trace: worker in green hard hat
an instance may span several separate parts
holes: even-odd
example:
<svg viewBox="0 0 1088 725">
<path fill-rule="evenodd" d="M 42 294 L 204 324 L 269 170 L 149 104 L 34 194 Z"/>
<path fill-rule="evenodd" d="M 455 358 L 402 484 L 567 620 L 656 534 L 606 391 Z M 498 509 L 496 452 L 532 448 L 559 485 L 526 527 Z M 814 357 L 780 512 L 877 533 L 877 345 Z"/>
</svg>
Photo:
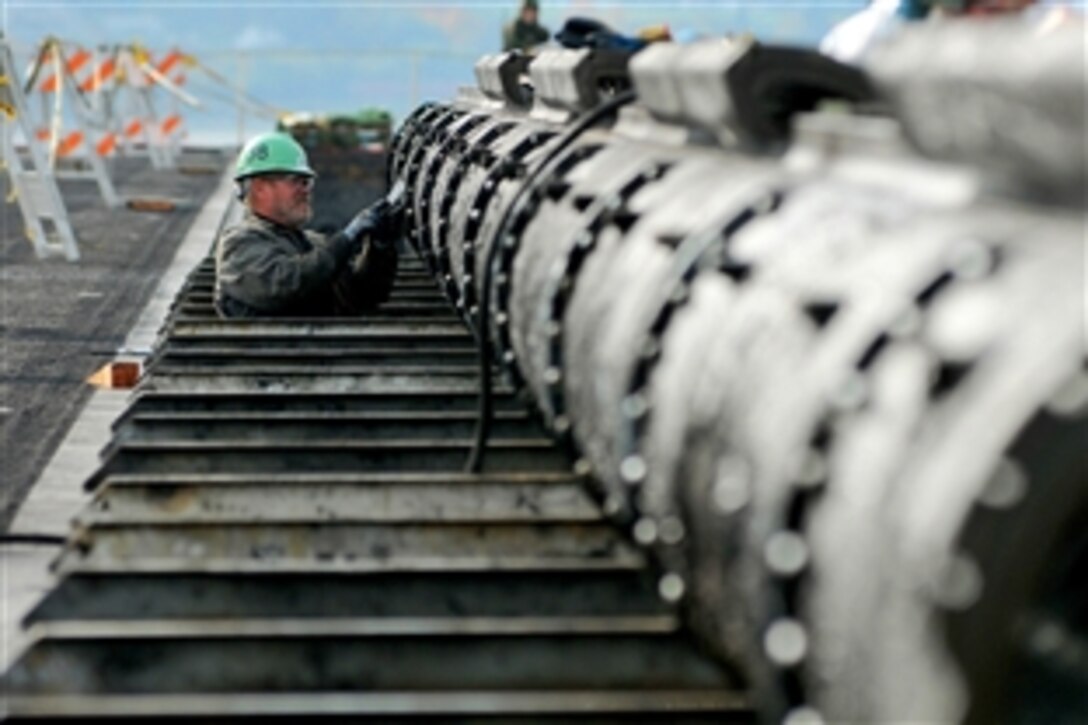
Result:
<svg viewBox="0 0 1088 725">
<path fill-rule="evenodd" d="M 527 51 L 548 41 L 550 36 L 549 30 L 539 23 L 539 6 L 537 0 L 523 0 L 520 7 L 518 16 L 503 27 L 503 50 L 508 51 L 517 49 Z"/>
<path fill-rule="evenodd" d="M 295 316 L 322 316 L 360 313 L 360 303 L 371 306 L 387 298 L 395 268 L 395 237 L 400 215 L 396 204 L 384 199 L 360 211 L 343 230 L 328 237 L 302 228 L 312 217 L 311 195 L 317 175 L 309 165 L 304 149 L 288 134 L 277 132 L 258 135 L 245 145 L 236 162 L 234 179 L 246 208 L 242 222 L 224 232 L 216 243 L 215 307 L 222 317 Z"/>
</svg>

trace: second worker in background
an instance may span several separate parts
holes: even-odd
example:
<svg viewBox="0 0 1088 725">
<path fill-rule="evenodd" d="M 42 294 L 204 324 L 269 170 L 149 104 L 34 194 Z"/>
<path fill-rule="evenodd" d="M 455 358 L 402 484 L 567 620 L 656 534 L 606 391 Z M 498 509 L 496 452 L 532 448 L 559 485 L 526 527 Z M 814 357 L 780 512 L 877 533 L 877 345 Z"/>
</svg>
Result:
<svg viewBox="0 0 1088 725">
<path fill-rule="evenodd" d="M 240 152 L 233 176 L 246 209 L 243 221 L 223 233 L 216 243 L 215 307 L 220 316 L 231 318 L 274 316 L 334 316 L 355 315 L 377 306 L 389 297 L 397 265 L 396 238 L 400 210 L 384 198 L 359 212 L 341 231 L 327 237 L 302 227 L 312 218 L 311 195 L 316 175 L 309 165 L 304 149 L 287 133 L 265 133 L 251 139 Z"/>
<path fill-rule="evenodd" d="M 520 7 L 518 17 L 507 24 L 503 28 L 503 50 L 508 51 L 517 49 L 528 51 L 539 45 L 548 42 L 550 35 L 549 30 L 539 23 L 539 7 L 538 0 L 523 0 Z"/>
</svg>

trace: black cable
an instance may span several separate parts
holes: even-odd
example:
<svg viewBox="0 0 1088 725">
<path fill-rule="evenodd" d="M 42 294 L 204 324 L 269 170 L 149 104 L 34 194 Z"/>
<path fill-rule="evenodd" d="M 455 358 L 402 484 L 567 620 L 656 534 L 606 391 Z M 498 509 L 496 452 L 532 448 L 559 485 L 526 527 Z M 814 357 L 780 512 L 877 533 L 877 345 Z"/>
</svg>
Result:
<svg viewBox="0 0 1088 725">
<path fill-rule="evenodd" d="M 542 160 L 528 175 L 524 184 L 512 202 L 507 206 L 491 245 L 485 264 L 480 306 L 480 322 L 478 340 L 480 386 L 477 421 L 474 445 L 465 467 L 465 473 L 477 473 L 482 468 L 483 458 L 490 432 L 493 407 L 491 383 L 491 370 L 492 358 L 489 314 L 495 257 L 505 238 L 516 208 L 520 207 L 539 180 L 547 177 L 544 170 L 552 171 L 561 154 L 583 133 L 601 120 L 637 98 L 635 91 L 625 91 L 588 111 L 571 126 Z"/>
<path fill-rule="evenodd" d="M 9 533 L 7 534 L 0 534 L 0 545 L 9 544 L 57 545 L 60 546 L 64 545 L 68 539 L 64 536 L 48 534 L 33 534 Z"/>
</svg>

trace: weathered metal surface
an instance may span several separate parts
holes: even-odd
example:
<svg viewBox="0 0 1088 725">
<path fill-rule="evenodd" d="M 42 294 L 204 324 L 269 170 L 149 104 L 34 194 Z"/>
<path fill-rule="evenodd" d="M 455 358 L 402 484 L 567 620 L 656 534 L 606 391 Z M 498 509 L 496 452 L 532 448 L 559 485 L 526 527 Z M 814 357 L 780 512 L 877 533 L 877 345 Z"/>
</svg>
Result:
<svg viewBox="0 0 1088 725">
<path fill-rule="evenodd" d="M 114 474 L 195 473 L 362 472 L 391 471 L 455 471 L 460 468 L 471 446 L 471 440 L 431 439 L 356 441 L 329 440 L 281 441 L 270 440 L 168 441 L 120 443 L 107 449 L 108 457 L 85 484 L 88 490 L 95 488 L 107 477 Z M 554 471 L 570 469 L 569 458 L 546 438 L 495 440 L 489 447 L 492 470 L 529 472 L 535 470 Z"/>
<path fill-rule="evenodd" d="M 323 519 L 361 521 L 492 520 L 501 521 L 558 519 L 596 521 L 601 515 L 587 494 L 581 479 L 564 473 L 550 475 L 534 472 L 530 474 L 503 473 L 477 476 L 442 474 L 392 474 L 335 476 L 330 474 L 245 476 L 229 475 L 185 477 L 179 474 L 159 478 L 124 476 L 110 476 L 78 519 L 83 524 L 102 522 L 147 523 L 157 521 L 310 521 Z"/>
<path fill-rule="evenodd" d="M 468 411 L 378 411 L 366 413 L 323 412 L 203 413 L 140 413 L 128 416 L 126 425 L 115 428 L 113 442 L 168 440 L 308 440 L 390 439 L 452 437 L 458 439 L 470 439 L 475 425 L 475 414 Z M 496 414 L 494 432 L 499 437 L 525 438 L 539 433 L 538 423 L 525 411 L 506 411 Z"/>
<path fill-rule="evenodd" d="M 655 615 L 671 610 L 656 593 L 657 580 L 650 571 L 624 566 L 587 568 L 555 562 L 555 567 L 500 571 L 481 567 L 457 570 L 358 572 L 257 572 L 244 576 L 237 573 L 70 572 L 27 617 L 27 623 L 55 620 L 132 620 L 342 617 L 397 617 Z"/>
<path fill-rule="evenodd" d="M 581 522 L 477 522 L 465 521 L 396 523 L 342 520 L 319 516 L 308 522 L 266 523 L 255 520 L 232 524 L 211 520 L 189 523 L 174 522 L 138 524 L 97 522 L 74 533 L 74 547 L 64 552 L 56 562 L 57 571 L 168 571 L 172 572 L 339 571 L 433 570 L 467 568 L 526 569 L 555 567 L 557 562 L 590 569 L 640 566 L 644 557 L 608 524 Z"/>
<path fill-rule="evenodd" d="M 130 406 L 114 423 L 115 429 L 123 426 L 132 416 L 147 413 L 236 412 L 240 413 L 285 412 L 344 412 L 474 410 L 477 402 L 476 391 L 447 387 L 423 391 L 399 391 L 381 390 L 368 393 L 318 394 L 273 391 L 253 392 L 202 392 L 180 391 L 168 393 L 146 391 L 135 393 Z M 497 405 L 499 409 L 512 411 L 525 409 L 508 389 L 498 392 Z"/>
<path fill-rule="evenodd" d="M 198 695 L 156 695 L 15 697 L 10 700 L 18 716 L 8 719 L 13 722 L 79 718 L 80 722 L 161 722 L 164 717 L 202 722 L 213 718 L 217 722 L 250 722 L 255 718 L 306 719 L 319 718 L 323 722 L 357 723 L 363 720 L 379 722 L 417 721 L 421 718 L 453 722 L 474 722 L 498 719 L 513 723 L 567 722 L 608 724 L 617 721 L 687 723 L 729 723 L 750 721 L 750 705 L 742 695 L 716 688 L 649 692 L 579 689 L 520 692 L 478 690 L 470 693 L 405 692 L 401 693 L 355 691 L 313 694 L 299 693 L 266 695 L 262 697 L 202 693 Z"/>
<path fill-rule="evenodd" d="M 744 668 L 768 721 L 933 721 L 1067 718 L 1085 707 L 1084 619 L 1069 615 L 1085 597 L 1083 522 L 1087 510 L 1083 466 L 1088 405 L 1083 296 L 1085 149 L 1084 115 L 1066 101 L 1084 94 L 1074 71 L 1084 29 L 1081 18 L 1033 30 L 1028 23 L 943 23 L 898 34 L 861 71 L 792 49 L 768 48 L 746 38 L 686 45 L 654 44 L 630 62 L 635 98 L 622 110 L 580 125 L 567 123 L 576 82 L 562 72 L 583 59 L 545 52 L 528 67 L 538 94 L 528 115 L 495 98 L 501 83 L 421 111 L 399 138 L 389 175 L 413 189 L 409 239 L 468 322 L 488 337 L 509 382 L 531 393 L 547 425 L 578 449 L 608 511 L 664 566 L 663 593 L 681 602 L 703 644 Z M 839 112 L 813 112 L 820 97 L 838 98 Z"/>
</svg>

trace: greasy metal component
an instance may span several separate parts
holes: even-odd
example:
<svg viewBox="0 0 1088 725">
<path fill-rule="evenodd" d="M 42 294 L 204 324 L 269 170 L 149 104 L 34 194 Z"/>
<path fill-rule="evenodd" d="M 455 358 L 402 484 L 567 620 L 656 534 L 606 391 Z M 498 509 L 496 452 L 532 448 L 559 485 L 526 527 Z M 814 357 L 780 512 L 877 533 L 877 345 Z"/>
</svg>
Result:
<svg viewBox="0 0 1088 725">
<path fill-rule="evenodd" d="M 1088 663 L 1083 657 L 1085 583 L 1083 446 L 1073 442 L 1087 418 L 1083 314 L 1083 115 L 1063 99 L 1082 97 L 1073 47 L 1084 26 L 1076 19 L 1054 36 L 1019 25 L 949 23 L 903 33 L 876 55 L 869 75 L 801 51 L 765 47 L 748 40 L 652 45 L 629 64 L 638 100 L 611 125 L 586 131 L 539 173 L 540 153 L 517 160 L 522 170 L 496 175 L 494 163 L 536 128 L 560 136 L 579 110 L 577 83 L 559 69 L 577 66 L 583 56 L 550 50 L 528 66 L 540 100 L 528 113 L 493 92 L 461 95 L 454 107 L 517 125 L 491 144 L 430 172 L 481 189 L 410 221 L 446 232 L 441 249 L 471 249 L 473 262 L 443 271 L 464 302 L 479 300 L 489 249 L 495 262 L 487 324 L 509 384 L 527 389 L 552 432 L 574 443 L 605 514 L 625 526 L 661 567 L 657 593 L 682 607 L 704 645 L 746 672 L 768 721 L 850 720 L 1062 719 L 1082 707 Z M 403 143 L 427 144 L 430 122 L 422 120 Z M 1027 116 L 1037 120 L 1023 135 L 1002 129 Z M 1004 45 L 1024 60 L 1013 72 L 998 49 Z M 812 113 L 822 99 L 838 99 L 839 110 Z"/>
</svg>

